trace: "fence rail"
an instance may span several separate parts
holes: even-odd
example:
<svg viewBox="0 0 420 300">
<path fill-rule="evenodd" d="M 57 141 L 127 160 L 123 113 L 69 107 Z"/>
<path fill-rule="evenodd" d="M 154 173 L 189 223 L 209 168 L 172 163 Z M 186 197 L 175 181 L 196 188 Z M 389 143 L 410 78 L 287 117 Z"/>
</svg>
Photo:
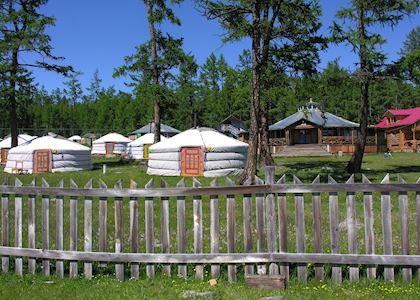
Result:
<svg viewBox="0 0 420 300">
<path fill-rule="evenodd" d="M 230 282 L 236 281 L 242 265 L 245 276 L 256 273 L 283 274 L 288 278 L 295 270 L 299 280 L 306 282 L 309 276 L 321 281 L 330 275 L 334 282 L 341 283 L 343 279 L 357 280 L 365 274 L 369 279 L 383 276 L 385 280 L 394 280 L 396 271 L 400 269 L 404 280 L 411 281 L 413 272 L 420 268 L 420 181 L 411 185 L 398 176 L 398 183 L 390 183 L 388 174 L 380 184 L 370 182 L 364 175 L 361 183 L 356 183 L 353 176 L 345 183 L 338 183 L 330 176 L 327 184 L 321 184 L 319 175 L 312 184 L 304 184 L 295 176 L 292 183 L 287 183 L 284 176 L 274 183 L 274 168 L 266 167 L 265 183 L 257 177 L 253 186 L 250 180 L 240 187 L 227 177 L 225 186 L 218 186 L 218 180 L 213 180 L 207 188 L 194 178 L 192 187 L 187 187 L 183 178 L 173 189 L 162 179 L 160 188 L 154 188 L 152 179 L 141 190 L 133 180 L 129 189 L 123 188 L 120 180 L 112 189 L 99 180 L 99 188 L 94 188 L 91 180 L 81 189 L 71 180 L 68 189 L 61 180 L 58 187 L 51 187 L 44 179 L 41 186 L 36 186 L 35 181 L 25 187 L 17 178 L 13 186 L 4 182 L 0 185 L 1 203 L 2 270 L 7 273 L 13 266 L 17 274 L 22 275 L 25 270 L 35 275 L 39 261 L 43 275 L 49 276 L 53 271 L 61 278 L 67 271 L 71 278 L 83 273 L 86 278 L 91 278 L 97 270 L 96 262 L 115 264 L 115 277 L 121 282 L 128 273 L 131 278 L 138 278 L 144 264 L 146 276 L 151 277 L 158 271 L 167 275 L 176 274 L 185 278 L 193 272 L 197 279 L 203 279 L 207 268 L 212 277 L 220 277 L 223 264 L 227 266 L 227 277 Z M 109 252 L 109 242 L 113 242 L 113 252 Z M 410 255 L 411 249 L 416 249 L 416 255 Z M 113 215 L 108 208 L 113 203 Z M 144 214 L 139 213 L 140 207 L 144 207 Z M 375 225 L 375 216 L 381 221 Z M 395 237 L 401 241 L 395 246 Z M 129 233 L 124 234 L 124 228 L 129 229 Z M 381 243 L 376 242 L 379 234 Z M 357 223 L 363 219 L 363 226 Z M 413 242 L 413 229 L 416 234 Z M 194 269 L 187 267 L 192 264 Z"/>
</svg>

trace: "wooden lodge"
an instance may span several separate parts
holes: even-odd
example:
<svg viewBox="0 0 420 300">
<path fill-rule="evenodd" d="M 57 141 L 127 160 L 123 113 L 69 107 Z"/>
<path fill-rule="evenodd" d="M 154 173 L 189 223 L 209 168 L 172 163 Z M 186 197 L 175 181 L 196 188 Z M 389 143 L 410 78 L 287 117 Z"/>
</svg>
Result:
<svg viewBox="0 0 420 300">
<path fill-rule="evenodd" d="M 387 111 L 382 119 L 375 127 L 381 130 L 385 130 L 386 138 L 386 144 L 389 151 L 419 152 L 420 152 L 420 107 L 407 109 L 392 109 Z"/>
<path fill-rule="evenodd" d="M 321 148 L 326 153 L 336 153 L 340 151 L 344 153 L 351 153 L 355 151 L 355 146 L 358 136 L 358 132 L 359 124 L 345 119 L 328 112 L 323 111 L 318 104 L 310 100 L 307 104 L 299 106 L 296 113 L 284 119 L 277 122 L 269 127 L 270 133 L 270 143 L 272 154 L 281 154 L 289 147 L 301 145 L 312 145 L 316 148 Z M 366 143 L 365 153 L 380 151 L 380 146 L 383 142 L 384 138 L 373 126 L 368 129 L 367 145 Z"/>
<path fill-rule="evenodd" d="M 228 117 L 223 120 L 216 126 L 216 130 L 230 137 L 243 141 L 247 141 L 248 137 L 248 129 L 244 122 L 238 118 L 232 115 L 229 115 Z"/>
</svg>

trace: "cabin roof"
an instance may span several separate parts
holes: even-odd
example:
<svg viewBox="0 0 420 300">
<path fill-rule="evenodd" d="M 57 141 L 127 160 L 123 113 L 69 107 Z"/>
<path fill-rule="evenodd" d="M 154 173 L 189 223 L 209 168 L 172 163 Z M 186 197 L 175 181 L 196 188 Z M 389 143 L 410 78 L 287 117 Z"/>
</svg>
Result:
<svg viewBox="0 0 420 300">
<path fill-rule="evenodd" d="M 375 127 L 380 128 L 392 128 L 404 126 L 411 125 L 415 123 L 420 120 L 420 107 L 415 107 L 417 108 L 403 109 L 391 109 L 386 112 L 383 118 L 379 123 L 375 125 Z M 392 123 L 389 123 L 388 118 L 390 115 L 398 117 L 403 117 L 403 118 Z"/>
<path fill-rule="evenodd" d="M 154 131 L 155 126 L 153 122 L 152 122 L 132 132 L 132 134 L 134 134 L 141 133 L 139 134 L 153 133 Z M 162 123 L 161 124 L 161 133 L 180 133 L 180 131 L 179 130 L 169 126 Z"/>
</svg>

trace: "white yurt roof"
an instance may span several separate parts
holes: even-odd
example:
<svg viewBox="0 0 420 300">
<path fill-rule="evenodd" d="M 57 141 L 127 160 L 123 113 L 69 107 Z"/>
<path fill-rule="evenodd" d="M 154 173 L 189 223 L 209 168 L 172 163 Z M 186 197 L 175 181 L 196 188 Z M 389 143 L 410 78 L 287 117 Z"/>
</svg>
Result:
<svg viewBox="0 0 420 300">
<path fill-rule="evenodd" d="M 130 143 L 129 146 L 140 146 L 146 144 L 153 144 L 154 142 L 154 135 L 153 133 L 150 133 L 143 135 Z M 165 140 L 168 139 L 161 135 L 161 141 Z"/>
<path fill-rule="evenodd" d="M 18 145 L 20 145 L 34 139 L 35 137 L 25 134 L 20 134 L 18 137 Z M 3 148 L 11 148 L 11 141 L 12 141 L 11 137 L 7 137 L 2 141 L 0 143 L 0 149 Z"/>
<path fill-rule="evenodd" d="M 12 153 L 25 153 L 32 152 L 36 150 L 41 150 L 48 149 L 53 151 L 56 150 L 84 151 L 90 151 L 90 148 L 71 141 L 61 139 L 48 136 L 37 138 L 33 140 L 14 148 L 10 150 L 9 154 Z"/>
<path fill-rule="evenodd" d="M 105 135 L 98 139 L 93 142 L 93 144 L 106 143 L 106 142 L 123 143 L 129 143 L 132 141 L 120 134 L 116 133 L 110 133 L 106 135 Z"/>
<path fill-rule="evenodd" d="M 193 128 L 180 133 L 174 136 L 153 145 L 149 148 L 150 152 L 166 152 L 179 151 L 183 147 L 204 147 L 208 151 L 217 150 L 218 152 L 231 151 L 239 148 L 248 147 L 248 144 L 227 136 L 211 128 Z"/>
<path fill-rule="evenodd" d="M 78 135 L 74 135 L 70 137 L 69 136 L 68 140 L 73 141 L 80 141 L 82 138 Z"/>
</svg>

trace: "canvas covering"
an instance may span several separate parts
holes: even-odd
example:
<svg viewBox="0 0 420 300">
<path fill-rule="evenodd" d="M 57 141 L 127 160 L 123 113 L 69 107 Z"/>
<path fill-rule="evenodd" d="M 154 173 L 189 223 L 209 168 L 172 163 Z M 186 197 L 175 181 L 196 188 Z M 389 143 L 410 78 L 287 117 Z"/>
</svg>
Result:
<svg viewBox="0 0 420 300">
<path fill-rule="evenodd" d="M 138 160 L 140 160 L 144 159 L 144 145 L 147 144 L 152 145 L 154 142 L 154 135 L 153 133 L 149 133 L 144 135 L 133 141 L 127 145 L 127 154 L 128 158 Z M 165 140 L 166 138 L 165 137 L 161 135 L 161 141 Z"/>
<path fill-rule="evenodd" d="M 95 155 L 105 155 L 106 153 L 106 143 L 114 143 L 114 149 L 113 154 L 121 154 L 126 151 L 127 146 L 131 141 L 131 140 L 118 133 L 110 133 L 96 140 L 92 143 L 92 151 L 91 153 Z"/>
</svg>

